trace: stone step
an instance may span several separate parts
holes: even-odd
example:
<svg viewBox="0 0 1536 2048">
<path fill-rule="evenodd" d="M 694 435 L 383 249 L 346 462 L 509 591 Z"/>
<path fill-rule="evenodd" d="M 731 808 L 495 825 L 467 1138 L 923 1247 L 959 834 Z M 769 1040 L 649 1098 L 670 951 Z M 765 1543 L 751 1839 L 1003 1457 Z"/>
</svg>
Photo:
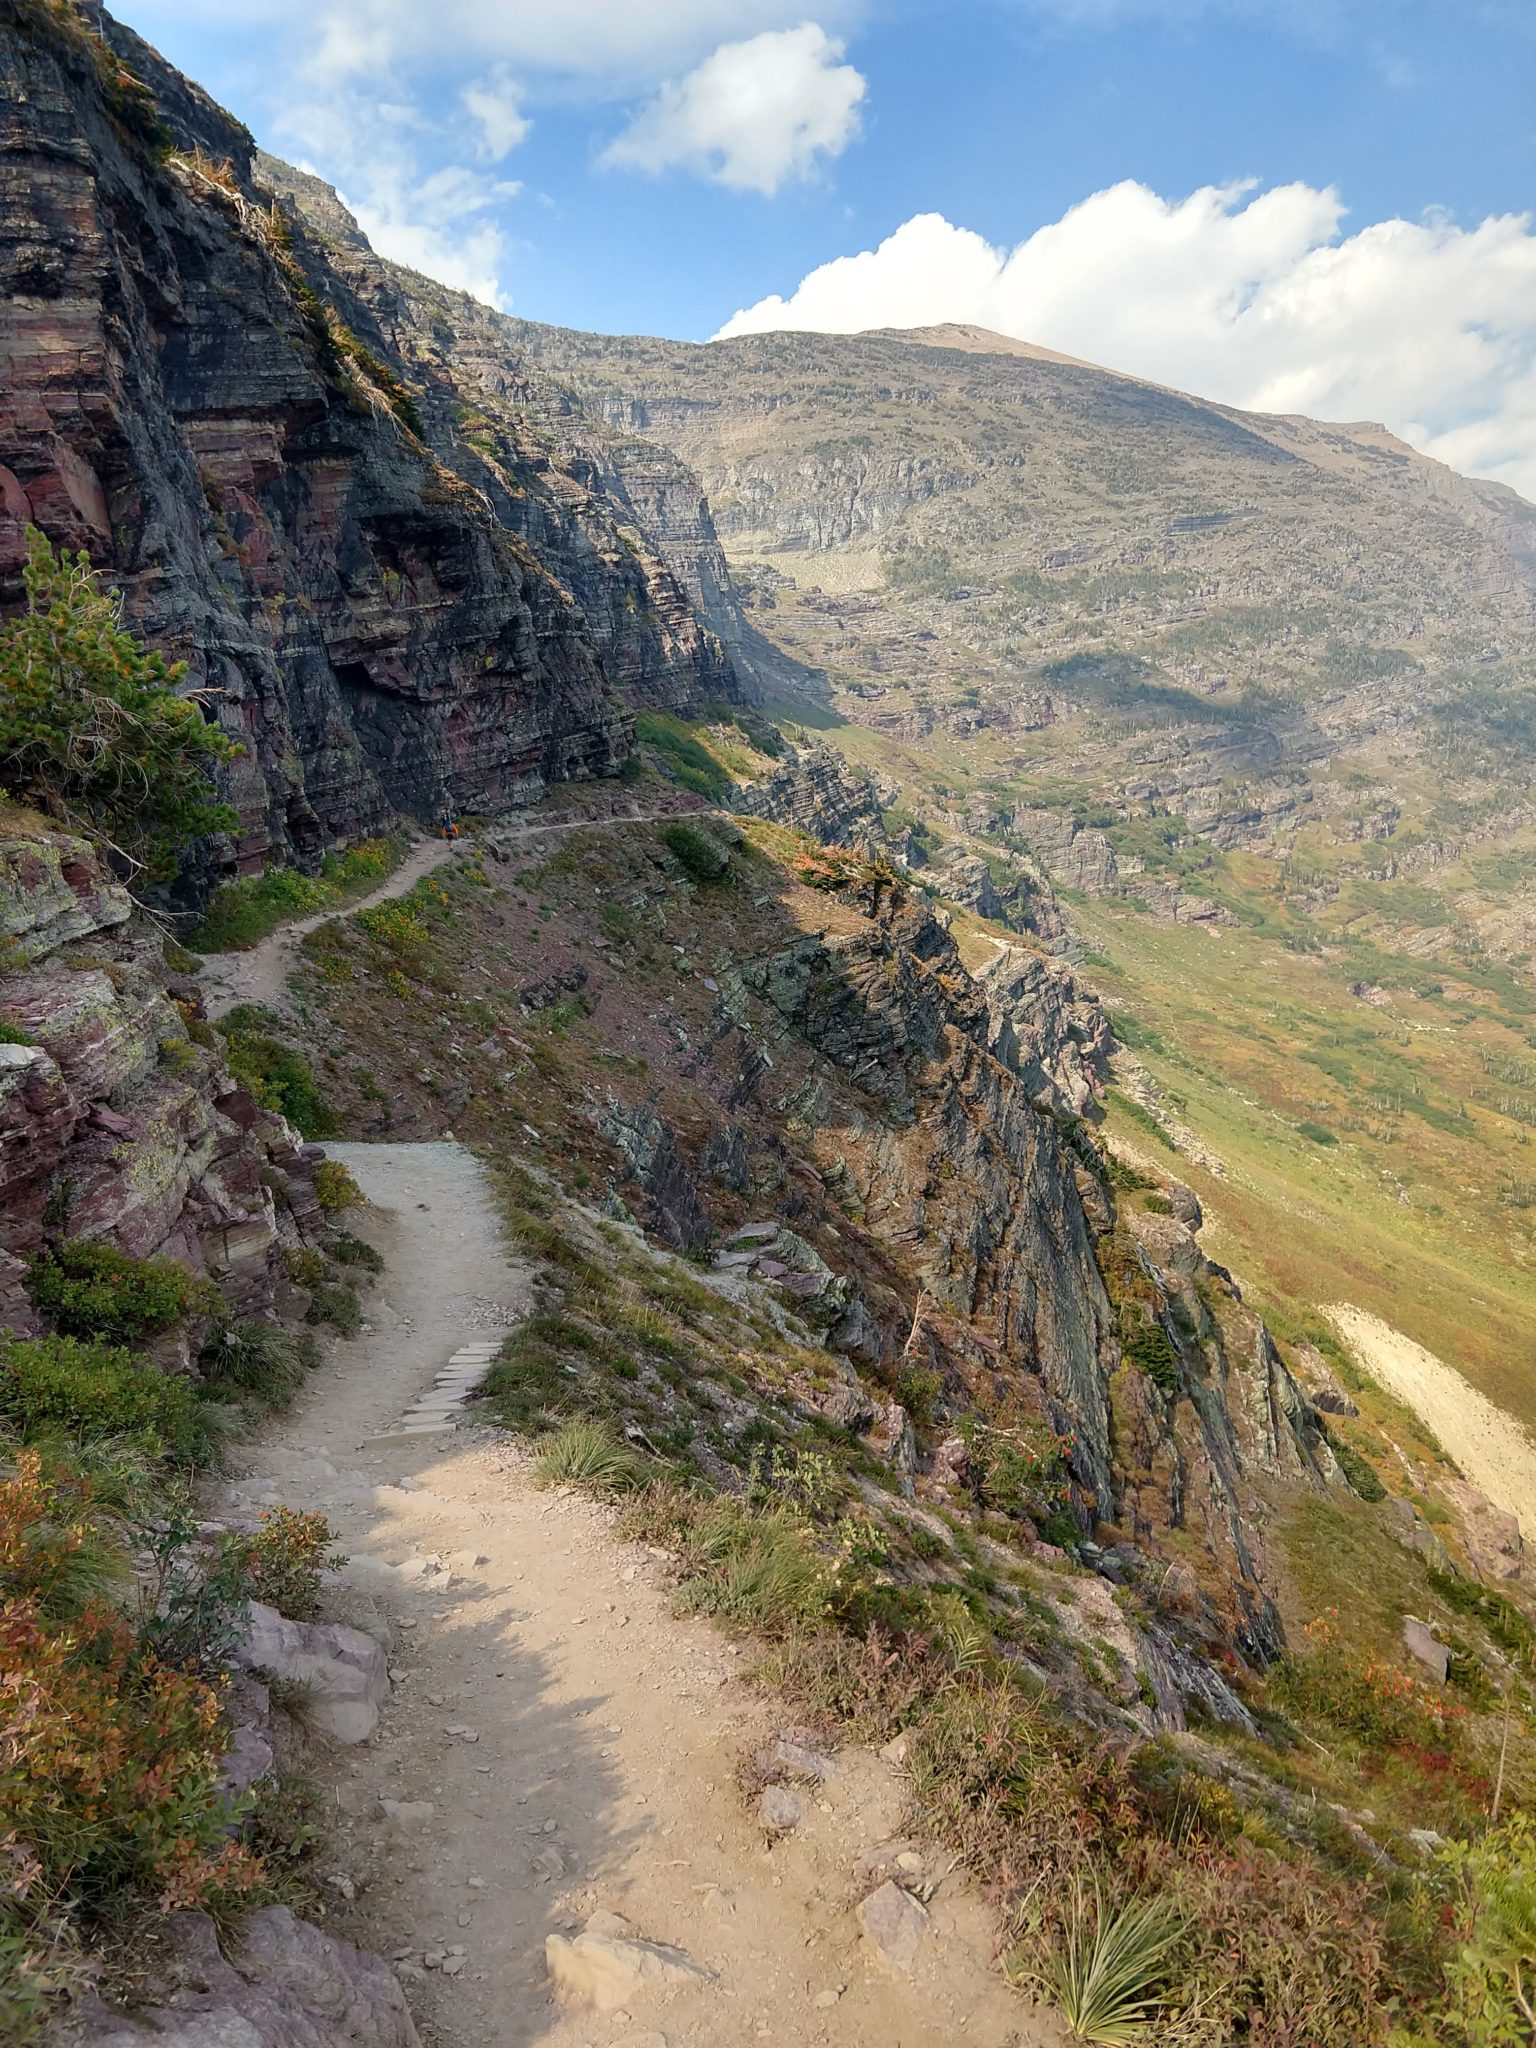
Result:
<svg viewBox="0 0 1536 2048">
<path fill-rule="evenodd" d="M 482 1382 L 501 1349 L 501 1340 L 484 1340 L 461 1345 L 434 1376 L 432 1386 L 416 1398 L 396 1427 L 366 1440 L 367 1444 L 385 1443 L 412 1436 L 447 1432 L 455 1427 L 466 1402 Z"/>
</svg>

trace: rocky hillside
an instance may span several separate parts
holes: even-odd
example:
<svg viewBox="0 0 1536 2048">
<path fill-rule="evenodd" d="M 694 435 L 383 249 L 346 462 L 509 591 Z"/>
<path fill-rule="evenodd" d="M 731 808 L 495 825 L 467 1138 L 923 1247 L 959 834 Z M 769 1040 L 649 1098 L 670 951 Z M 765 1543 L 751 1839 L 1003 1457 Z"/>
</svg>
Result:
<svg viewBox="0 0 1536 2048">
<path fill-rule="evenodd" d="M 569 382 L 602 418 L 664 442 L 698 470 L 758 624 L 785 649 L 824 671 L 826 704 L 851 723 L 908 743 L 931 736 L 974 757 L 983 776 L 1047 775 L 1138 814 L 1168 815 L 1208 844 L 1289 849 L 1309 823 L 1355 841 L 1390 833 L 1405 807 L 1423 811 L 1422 771 L 1447 792 L 1473 767 L 1486 779 L 1469 793 L 1488 816 L 1515 805 L 1536 736 L 1528 708 L 1536 651 L 1536 512 L 1504 487 L 1459 477 L 1375 427 L 1243 414 L 968 328 L 850 336 L 766 335 L 698 345 L 585 335 L 522 323 L 517 349 Z M 1384 774 L 1380 743 L 1404 738 L 1421 774 Z"/>
<path fill-rule="evenodd" d="M 772 711 L 846 757 L 876 796 L 887 844 L 937 896 L 972 915 L 1083 954 L 1136 1053 L 1110 1111 L 1127 1138 L 1143 1112 L 1222 1222 L 1224 1251 L 1279 1309 L 1352 1301 L 1405 1328 L 1529 1422 L 1535 1414 L 1522 1364 L 1536 1286 L 1529 1277 L 1536 927 L 1536 512 L 1504 488 L 1459 477 L 1372 426 L 1242 414 L 973 330 L 747 337 L 703 346 L 569 333 L 526 323 L 517 345 L 622 430 L 663 439 L 703 477 L 750 619 L 817 677 L 771 686 Z M 762 797 L 786 823 L 802 822 L 768 776 Z"/>
<path fill-rule="evenodd" d="M 0 928 L 6 945 L 0 991 L 0 1193 L 0 1329 L 31 1336 L 44 1327 L 26 1292 L 27 1259 L 65 1238 L 109 1244 L 132 1259 L 167 1258 L 214 1283 L 225 1313 L 269 1317 L 282 1284 L 280 1224 L 292 1238 L 320 1225 L 312 1178 L 320 1154 L 230 1076 L 219 1043 L 197 1019 L 197 984 L 166 969 L 162 935 L 142 921 L 93 848 L 14 811 L 0 824 Z M 208 1317 L 178 1324 L 161 1363 L 184 1368 Z"/>
<path fill-rule="evenodd" d="M 410 297 L 334 207 L 324 236 L 265 182 L 249 135 L 127 31 L 103 16 L 104 43 L 63 0 L 22 0 L 0 31 L 5 386 L 0 409 L 0 596 L 12 594 L 28 521 L 114 574 L 143 633 L 176 658 L 247 753 L 233 774 L 240 833 L 213 856 L 218 868 L 315 855 L 331 842 L 444 801 L 487 810 L 537 794 L 548 781 L 613 773 L 624 759 L 637 705 L 684 708 L 737 693 L 735 673 L 712 624 L 735 617 L 699 492 L 671 457 L 563 436 L 557 422 L 571 402 L 501 363 L 485 391 L 467 344 L 461 380 L 440 306 Z"/>
</svg>

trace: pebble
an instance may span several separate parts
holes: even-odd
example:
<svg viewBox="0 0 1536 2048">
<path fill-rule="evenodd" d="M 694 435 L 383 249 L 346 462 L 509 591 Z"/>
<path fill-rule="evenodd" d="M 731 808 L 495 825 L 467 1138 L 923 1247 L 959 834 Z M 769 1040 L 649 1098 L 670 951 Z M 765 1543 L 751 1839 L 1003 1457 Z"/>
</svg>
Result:
<svg viewBox="0 0 1536 2048">
<path fill-rule="evenodd" d="M 466 1958 L 460 1953 L 455 1955 L 451 1955 L 440 1965 L 440 1971 L 443 1976 L 455 1976 L 464 1970 Z"/>
</svg>

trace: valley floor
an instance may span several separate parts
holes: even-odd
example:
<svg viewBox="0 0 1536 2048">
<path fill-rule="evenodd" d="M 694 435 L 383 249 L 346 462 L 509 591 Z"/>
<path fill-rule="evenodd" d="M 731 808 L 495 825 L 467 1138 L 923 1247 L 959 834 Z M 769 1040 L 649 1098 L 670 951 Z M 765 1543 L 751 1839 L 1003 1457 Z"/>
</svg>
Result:
<svg viewBox="0 0 1536 2048">
<path fill-rule="evenodd" d="M 895 1973 L 861 1936 L 853 1908 L 872 1887 L 858 1861 L 900 1832 L 905 1801 L 901 1772 L 869 1751 L 843 1749 L 796 1832 L 769 1848 L 737 1780 L 741 1757 L 785 1729 L 784 1710 L 741 1677 L 742 1653 L 711 1628 L 673 1613 L 662 1558 L 616 1537 L 610 1512 L 574 1496 L 537 1492 L 515 1439 L 477 1429 L 368 1441 L 393 1428 L 457 1345 L 519 1319 L 530 1277 L 511 1262 L 476 1160 L 457 1144 L 334 1146 L 374 1205 L 360 1224 L 387 1257 L 369 1333 L 338 1348 L 294 1412 L 271 1425 L 225 1493 L 234 1509 L 279 1502 L 326 1511 L 351 1557 L 337 1611 L 390 1631 L 398 1683 L 373 1743 L 336 1756 L 322 1774 L 336 1825 L 329 1866 L 357 1898 L 332 1910 L 344 1933 L 397 1959 L 424 2034 L 435 2044 L 740 2048 L 766 2040 L 863 2048 L 951 2048 L 956 2039 L 1039 2048 L 1063 2039 L 992 1971 L 989 1915 L 943 1864 L 914 1975 Z M 678 1946 L 709 1976 L 680 1989 L 647 1987 L 612 2011 L 556 2006 L 545 1969 L 545 1937 L 574 1934 L 597 1911 L 623 1915 L 636 1936 Z M 408 1809 L 385 1819 L 382 1800 Z"/>
</svg>

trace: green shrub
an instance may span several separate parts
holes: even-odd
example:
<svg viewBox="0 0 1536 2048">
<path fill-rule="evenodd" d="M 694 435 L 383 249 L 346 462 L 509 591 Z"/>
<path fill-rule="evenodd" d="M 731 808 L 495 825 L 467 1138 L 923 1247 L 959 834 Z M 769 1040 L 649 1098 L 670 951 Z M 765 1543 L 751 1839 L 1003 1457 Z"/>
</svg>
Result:
<svg viewBox="0 0 1536 2048">
<path fill-rule="evenodd" d="M 285 1246 L 281 1255 L 283 1266 L 288 1277 L 299 1287 L 311 1288 L 324 1284 L 334 1278 L 333 1270 L 324 1255 L 314 1248 L 305 1246 Z"/>
<path fill-rule="evenodd" d="M 0 1746 L 0 1810 L 33 1866 L 33 1884 L 7 1900 L 8 1917 L 46 1910 L 46 1902 L 99 1912 L 128 1893 L 145 1894 L 167 1908 L 214 1904 L 250 1887 L 259 1873 L 249 1852 L 229 1839 L 230 1808 L 217 1774 L 228 1739 L 221 1727 L 219 1689 L 197 1674 L 170 1667 L 144 1648 L 121 1617 L 101 1605 L 68 1624 L 50 1624 L 33 1603 L 15 1600 L 0 1608 L 0 1668 L 6 1673 L 7 1739 Z"/>
<path fill-rule="evenodd" d="M 346 1340 L 355 1337 L 361 1328 L 362 1316 L 356 1293 L 349 1286 L 323 1282 L 312 1290 L 306 1322 L 331 1326 Z"/>
<path fill-rule="evenodd" d="M 407 973 L 418 973 L 424 965 L 430 934 L 416 907 L 408 900 L 390 900 L 357 913 L 353 921 L 369 939 L 391 956 Z"/>
<path fill-rule="evenodd" d="M 1110 1186 L 1127 1191 L 1139 1191 L 1153 1188 L 1156 1184 L 1138 1169 L 1106 1150 L 1102 1155 L 1104 1175 Z"/>
<path fill-rule="evenodd" d="M 317 1163 L 314 1174 L 314 1191 L 322 1212 L 332 1214 L 364 1203 L 365 1199 L 355 1179 L 347 1167 L 339 1161 L 328 1158 Z M 359 1254 L 353 1262 L 367 1262 Z M 361 1242 L 354 1238 L 349 1241 L 355 1246 Z"/>
<path fill-rule="evenodd" d="M 1528 1815 L 1520 1813 L 1476 1843 L 1448 1843 L 1440 1852 L 1436 1874 L 1457 1941 L 1446 1968 L 1447 1992 L 1428 2032 L 1413 2037 L 1414 2043 L 1464 2042 L 1467 2048 L 1525 2048 L 1536 2032 L 1533 1991 L 1536 1974 L 1536 1827 Z"/>
<path fill-rule="evenodd" d="M 89 1481 L 65 1464 L 30 1449 L 19 1452 L 9 1468 L 0 1468 L 0 1606 L 15 1601 L 32 1603 L 48 1620 L 74 1619 L 128 1575 L 127 1559 Z"/>
<path fill-rule="evenodd" d="M 1349 1485 L 1360 1498 L 1370 1503 L 1377 1503 L 1387 1498 L 1387 1490 L 1367 1458 L 1351 1444 L 1340 1438 L 1330 1436 L 1330 1445 Z"/>
<path fill-rule="evenodd" d="M 1508 1653 L 1528 1658 L 1536 1648 L 1536 1630 L 1524 1613 L 1501 1592 L 1431 1566 L 1428 1570 L 1429 1582 L 1438 1596 L 1454 1610 L 1478 1619 L 1495 1642 Z"/>
<path fill-rule="evenodd" d="M 723 880 L 730 870 L 730 855 L 705 834 L 684 823 L 676 823 L 666 828 L 662 836 L 665 844 L 693 880 L 703 885 Z"/>
<path fill-rule="evenodd" d="M 1298 1135 L 1319 1146 L 1330 1147 L 1339 1143 L 1336 1135 L 1326 1127 L 1311 1121 L 1302 1121 L 1297 1124 L 1296 1128 Z"/>
<path fill-rule="evenodd" d="M 217 1295 L 210 1285 L 174 1260 L 136 1259 L 100 1240 L 66 1239 L 32 1257 L 26 1284 L 31 1301 L 65 1332 L 75 1336 L 132 1342 L 153 1336 L 193 1313 L 206 1313 L 217 1306 Z"/>
<path fill-rule="evenodd" d="M 944 1389 L 943 1375 L 931 1367 L 921 1366 L 910 1359 L 903 1359 L 897 1367 L 895 1396 L 917 1425 L 932 1424 L 938 1412 Z"/>
<path fill-rule="evenodd" d="M 284 1116 L 306 1139 L 322 1138 L 335 1133 L 335 1118 L 323 1097 L 307 1058 L 281 1038 L 279 1020 L 259 1005 L 241 1004 L 232 1009 L 217 1025 L 224 1039 L 226 1061 L 231 1074 L 264 1107 Z"/>
<path fill-rule="evenodd" d="M 34 1045 L 36 1041 L 32 1035 L 19 1026 L 5 1021 L 0 1021 L 0 1044 L 28 1046 Z"/>
<path fill-rule="evenodd" d="M 1177 1394 L 1180 1382 L 1178 1356 L 1171 1339 L 1161 1324 L 1132 1309 L 1121 1312 L 1118 1329 L 1121 1352 L 1126 1362 L 1135 1366 L 1167 1396 Z"/>
<path fill-rule="evenodd" d="M 198 952 L 248 949 L 285 921 L 341 904 L 394 870 L 405 848 L 402 840 L 369 839 L 341 853 L 327 854 L 317 877 L 286 866 L 227 883 L 216 891 L 199 923 L 186 942 Z"/>
<path fill-rule="evenodd" d="M 187 935 L 187 945 L 199 954 L 250 948 L 285 920 L 326 907 L 332 895 L 324 883 L 293 868 L 282 867 L 225 884 L 215 892 L 200 923 Z"/>
<path fill-rule="evenodd" d="M 189 1380 L 172 1375 L 122 1349 L 60 1337 L 0 1344 L 0 1415 L 25 1437 L 54 1425 L 72 1433 L 146 1435 L 169 1456 L 185 1461 L 204 1460 L 215 1444 L 215 1423 Z"/>
<path fill-rule="evenodd" d="M 0 782 L 15 796 L 110 844 L 160 878 L 174 873 L 177 851 L 199 836 L 233 827 L 235 811 L 213 798 L 212 776 L 235 750 L 223 731 L 206 720 L 197 699 L 179 693 L 186 664 L 169 665 L 122 628 L 120 596 L 99 587 L 86 554 L 56 556 L 42 532 L 27 529 L 26 608 L 0 631 Z"/>
<path fill-rule="evenodd" d="M 383 1271 L 385 1263 L 383 1256 L 372 1245 L 348 1232 L 338 1231 L 329 1238 L 327 1247 L 330 1257 L 339 1264 L 360 1267 L 368 1273 L 377 1274 Z"/>
<path fill-rule="evenodd" d="M 256 1599 L 295 1619 L 307 1619 L 316 1611 L 324 1573 L 348 1562 L 336 1552 L 336 1536 L 322 1513 L 280 1506 L 262 1512 L 255 1532 L 226 1532 L 220 1542 L 212 1575 L 233 1599 Z"/>
</svg>

